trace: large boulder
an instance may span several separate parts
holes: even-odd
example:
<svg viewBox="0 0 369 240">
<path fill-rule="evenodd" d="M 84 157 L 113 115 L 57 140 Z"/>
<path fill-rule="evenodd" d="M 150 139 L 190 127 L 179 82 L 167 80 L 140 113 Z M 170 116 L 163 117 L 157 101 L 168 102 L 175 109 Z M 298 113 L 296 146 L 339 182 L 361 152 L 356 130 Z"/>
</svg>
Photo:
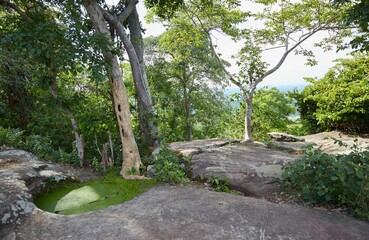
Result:
<svg viewBox="0 0 369 240">
<path fill-rule="evenodd" d="M 313 145 L 314 149 L 321 151 L 328 154 L 348 154 L 353 151 L 369 151 L 369 140 L 368 136 L 354 136 L 350 135 L 337 131 L 333 131 L 329 132 L 323 132 L 315 134 L 304 136 L 300 138 L 305 139 L 305 142 L 285 142 L 275 141 L 270 144 L 275 147 L 284 149 L 295 152 L 301 153 L 303 148 L 309 145 Z"/>
<path fill-rule="evenodd" d="M 242 192 L 249 196 L 266 196 L 281 191 L 281 178 L 282 168 L 285 164 L 296 160 L 295 156 L 284 152 L 275 150 L 256 144 L 237 144 L 235 140 L 219 139 L 210 139 L 208 140 L 199 140 L 188 142 L 178 142 L 170 144 L 170 149 L 187 156 L 191 156 L 191 160 L 189 169 L 189 173 L 194 180 L 203 179 L 208 179 L 212 177 L 224 178 L 229 179 L 231 188 Z"/>
<path fill-rule="evenodd" d="M 251 145 L 235 145 L 213 148 L 193 156 L 191 163 L 191 168 L 192 178 L 196 180 L 203 177 L 207 179 L 211 177 L 225 178 L 230 180 L 230 187 L 235 190 L 242 192 L 249 196 L 266 196 L 281 191 L 281 181 L 282 168 L 286 163 L 295 161 L 296 157 L 287 153 L 266 148 L 261 146 Z"/>
<path fill-rule="evenodd" d="M 184 156 L 186 156 L 190 157 L 194 155 L 199 154 L 208 149 L 212 149 L 214 148 L 232 144 L 236 143 L 240 142 L 239 141 L 232 139 L 221 139 L 213 138 L 215 139 L 195 140 L 193 141 L 175 142 L 169 144 L 169 149 Z"/>
</svg>

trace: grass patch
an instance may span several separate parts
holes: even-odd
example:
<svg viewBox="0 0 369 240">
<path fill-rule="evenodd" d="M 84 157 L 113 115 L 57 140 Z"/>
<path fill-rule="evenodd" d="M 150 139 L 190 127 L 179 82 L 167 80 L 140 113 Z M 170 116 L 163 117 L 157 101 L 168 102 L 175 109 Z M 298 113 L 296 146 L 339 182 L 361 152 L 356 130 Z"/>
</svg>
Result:
<svg viewBox="0 0 369 240">
<path fill-rule="evenodd" d="M 158 182 L 151 180 L 128 180 L 122 179 L 119 175 L 119 170 L 114 169 L 106 174 L 102 180 L 80 184 L 72 184 L 71 186 L 67 186 L 48 193 L 39 198 L 34 201 L 39 208 L 44 210 L 50 212 L 66 215 L 78 214 L 105 208 L 109 206 L 118 204 L 132 199 L 136 196 L 146 191 L 152 187 L 158 184 Z"/>
</svg>

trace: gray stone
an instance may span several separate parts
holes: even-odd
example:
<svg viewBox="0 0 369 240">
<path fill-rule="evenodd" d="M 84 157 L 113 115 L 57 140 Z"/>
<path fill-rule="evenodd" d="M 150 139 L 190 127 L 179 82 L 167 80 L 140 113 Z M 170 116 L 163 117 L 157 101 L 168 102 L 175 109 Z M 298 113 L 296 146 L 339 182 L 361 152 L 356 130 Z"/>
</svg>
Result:
<svg viewBox="0 0 369 240">
<path fill-rule="evenodd" d="M 29 182 L 42 178 L 26 158 L 21 161 L 8 162 L 8 168 L 0 167 L 0 239 L 10 240 L 57 239 L 112 239 L 249 239 L 333 239 L 337 240 L 368 239 L 369 233 L 369 223 L 357 220 L 338 213 L 333 213 L 304 207 L 270 203 L 263 200 L 223 193 L 219 193 L 191 187 L 163 185 L 155 187 L 130 201 L 93 212 L 69 216 L 58 215 L 40 210 L 32 202 L 32 196 L 25 179 Z M 274 177 L 275 169 L 270 169 L 266 163 L 257 166 L 256 175 Z M 25 170 L 34 171 L 31 175 L 17 173 Z M 249 156 L 257 152 L 248 151 Z M 288 160 L 282 159 L 278 161 L 284 162 Z M 206 154 L 216 153 L 211 151 Z"/>
<path fill-rule="evenodd" d="M 303 142 L 306 140 L 303 138 L 292 135 L 284 133 L 275 132 L 271 132 L 267 134 L 273 139 L 279 142 Z"/>
<path fill-rule="evenodd" d="M 175 152 L 182 154 L 182 155 L 190 157 L 194 155 L 199 154 L 209 149 L 213 149 L 222 146 L 238 143 L 239 141 L 232 139 L 206 139 L 204 140 L 197 140 L 186 142 L 174 142 L 169 144 L 169 149 L 170 149 Z"/>
<path fill-rule="evenodd" d="M 219 151 L 205 152 L 192 157 L 191 166 L 192 178 L 196 180 L 202 177 L 208 178 L 212 177 L 227 178 L 230 180 L 230 186 L 231 188 L 242 192 L 250 196 L 264 196 L 281 190 L 280 177 L 281 179 L 281 170 L 283 165 L 296 159 L 294 156 L 284 152 L 274 150 L 259 146 L 251 145 L 233 145 L 235 146 L 219 147 Z"/>
<path fill-rule="evenodd" d="M 165 185 L 156 187 L 128 202 L 97 211 L 73 216 L 64 216 L 47 213 L 37 210 L 23 221 L 22 225 L 16 226 L 15 235 L 17 239 L 112 239 L 240 239 L 317 239 L 354 240 L 366 239 L 369 235 L 369 224 L 340 214 L 311 209 L 299 206 L 278 205 L 263 200 L 187 187 Z"/>
</svg>

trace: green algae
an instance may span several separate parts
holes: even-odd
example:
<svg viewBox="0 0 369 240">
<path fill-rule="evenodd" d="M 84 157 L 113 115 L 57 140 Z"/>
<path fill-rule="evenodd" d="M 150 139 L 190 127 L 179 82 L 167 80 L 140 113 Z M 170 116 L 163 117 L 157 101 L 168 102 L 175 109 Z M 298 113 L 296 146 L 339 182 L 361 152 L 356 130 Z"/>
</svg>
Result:
<svg viewBox="0 0 369 240">
<path fill-rule="evenodd" d="M 36 206 L 46 211 L 66 215 L 78 214 L 104 208 L 130 200 L 154 186 L 158 184 L 155 180 L 126 180 L 114 173 L 109 173 L 101 180 L 80 184 L 71 184 L 71 186 L 67 186 L 48 193 L 34 200 Z"/>
</svg>

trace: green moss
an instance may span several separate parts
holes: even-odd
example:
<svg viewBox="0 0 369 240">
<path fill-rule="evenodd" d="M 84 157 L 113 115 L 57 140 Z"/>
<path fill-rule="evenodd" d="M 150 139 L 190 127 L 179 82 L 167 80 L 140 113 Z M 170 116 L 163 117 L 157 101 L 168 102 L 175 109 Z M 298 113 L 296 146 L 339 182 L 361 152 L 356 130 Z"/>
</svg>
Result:
<svg viewBox="0 0 369 240">
<path fill-rule="evenodd" d="M 157 184 L 157 182 L 150 180 L 126 180 L 121 178 L 116 171 L 111 171 L 101 180 L 77 185 L 73 184 L 72 186 L 62 188 L 44 195 L 34 201 L 38 207 L 46 211 L 66 215 L 77 214 L 100 209 L 127 201 L 149 189 Z"/>
</svg>

